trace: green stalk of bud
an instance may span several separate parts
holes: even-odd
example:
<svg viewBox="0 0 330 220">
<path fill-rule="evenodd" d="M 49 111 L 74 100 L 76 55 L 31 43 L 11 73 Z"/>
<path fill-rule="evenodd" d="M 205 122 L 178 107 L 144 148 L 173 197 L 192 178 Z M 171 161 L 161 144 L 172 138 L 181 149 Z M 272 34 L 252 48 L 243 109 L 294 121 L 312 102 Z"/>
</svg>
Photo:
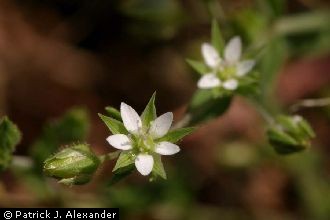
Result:
<svg viewBox="0 0 330 220">
<path fill-rule="evenodd" d="M 100 160 L 91 150 L 87 144 L 79 144 L 68 147 L 64 149 L 52 156 L 47 159 L 44 163 L 44 172 L 47 176 L 52 177 L 58 179 L 60 183 L 67 185 L 80 185 L 89 182 L 100 164 Z"/>
<path fill-rule="evenodd" d="M 268 128 L 267 135 L 268 139 L 270 143 L 274 148 L 277 153 L 282 154 L 288 154 L 301 151 L 306 149 L 310 147 L 311 143 L 311 138 L 315 137 L 315 134 L 313 130 L 306 120 L 299 116 L 287 116 L 281 115 L 276 118 L 275 122 L 272 126 Z"/>
</svg>

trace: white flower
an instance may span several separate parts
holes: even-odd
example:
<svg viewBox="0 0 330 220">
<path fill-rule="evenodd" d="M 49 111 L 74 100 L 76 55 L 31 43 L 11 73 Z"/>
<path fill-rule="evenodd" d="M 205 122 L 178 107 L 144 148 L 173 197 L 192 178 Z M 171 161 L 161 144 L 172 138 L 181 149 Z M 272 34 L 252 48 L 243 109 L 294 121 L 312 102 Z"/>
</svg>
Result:
<svg viewBox="0 0 330 220">
<path fill-rule="evenodd" d="M 141 118 L 133 108 L 125 103 L 121 103 L 120 111 L 123 122 L 125 127 L 129 133 L 128 135 L 122 134 L 118 134 L 112 135 L 107 138 L 108 143 L 115 148 L 126 151 L 129 150 L 134 150 L 138 152 L 135 158 L 135 165 L 138 171 L 144 176 L 150 174 L 153 168 L 154 163 L 154 159 L 152 155 L 153 152 L 162 155 L 172 155 L 179 152 L 180 150 L 179 146 L 169 142 L 163 141 L 156 141 L 160 138 L 167 134 L 171 126 L 173 119 L 173 114 L 170 112 L 164 114 L 158 117 L 148 125 L 143 125 Z"/>
<path fill-rule="evenodd" d="M 220 55 L 216 49 L 212 45 L 208 43 L 203 43 L 201 49 L 204 60 L 206 65 L 212 70 L 201 77 L 197 84 L 199 88 L 204 89 L 208 89 L 216 87 L 222 87 L 228 90 L 235 90 L 238 86 L 238 82 L 239 78 L 245 75 L 252 69 L 255 64 L 255 60 L 248 60 L 240 61 L 242 50 L 242 45 L 240 37 L 236 36 L 231 39 L 226 46 L 224 50 L 224 59 L 222 59 Z"/>
</svg>

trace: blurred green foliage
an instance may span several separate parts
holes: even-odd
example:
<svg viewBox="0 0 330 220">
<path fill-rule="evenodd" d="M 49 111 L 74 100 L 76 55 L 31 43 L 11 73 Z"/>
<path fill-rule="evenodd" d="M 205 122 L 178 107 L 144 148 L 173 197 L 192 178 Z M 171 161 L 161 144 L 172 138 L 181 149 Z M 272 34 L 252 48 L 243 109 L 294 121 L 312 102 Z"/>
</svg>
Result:
<svg viewBox="0 0 330 220">
<path fill-rule="evenodd" d="M 150 39 L 167 39 L 172 38 L 175 34 L 180 25 L 183 18 L 182 9 L 178 1 L 174 0 L 130 0 L 128 1 L 121 1 L 118 7 L 121 13 L 125 16 L 130 19 L 129 25 L 127 27 L 126 31 L 132 34 L 136 37 L 143 41 Z"/>
<path fill-rule="evenodd" d="M 12 155 L 15 150 L 17 144 L 20 142 L 21 138 L 21 133 L 20 131 L 15 124 L 8 119 L 8 117 L 4 117 L 0 119 L 0 172 L 1 172 L 7 168 L 10 164 L 12 160 Z"/>
<path fill-rule="evenodd" d="M 74 108 L 69 111 L 64 115 L 60 118 L 45 125 L 42 133 L 32 146 L 31 149 L 31 154 L 40 169 L 45 159 L 55 152 L 56 152 L 59 147 L 70 144 L 73 142 L 80 142 L 85 140 L 87 136 L 89 129 L 89 119 L 86 110 L 79 108 Z"/>
<path fill-rule="evenodd" d="M 15 175 L 29 190 L 35 194 L 35 196 L 41 200 L 54 199 L 58 199 L 60 195 L 48 185 L 42 173 L 44 160 L 57 152 L 59 148 L 73 143 L 84 142 L 87 136 L 89 129 L 89 123 L 90 123 L 87 111 L 83 108 L 73 108 L 67 111 L 64 115 L 46 124 L 41 135 L 30 148 L 31 161 L 27 164 L 12 164 L 14 165 L 12 169 Z"/>
</svg>

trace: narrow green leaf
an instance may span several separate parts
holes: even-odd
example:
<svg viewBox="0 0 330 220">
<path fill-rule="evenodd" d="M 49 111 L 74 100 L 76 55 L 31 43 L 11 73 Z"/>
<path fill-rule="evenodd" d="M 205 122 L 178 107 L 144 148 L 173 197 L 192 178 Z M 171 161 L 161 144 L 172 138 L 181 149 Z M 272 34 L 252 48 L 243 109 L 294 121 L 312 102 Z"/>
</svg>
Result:
<svg viewBox="0 0 330 220">
<path fill-rule="evenodd" d="M 119 121 L 110 117 L 100 114 L 98 114 L 99 116 L 109 129 L 113 134 L 126 134 L 128 133 L 122 122 Z"/>
<path fill-rule="evenodd" d="M 131 151 L 125 151 L 121 152 L 116 163 L 115 167 L 113 168 L 113 172 L 119 169 L 120 168 L 122 168 L 130 165 L 134 163 L 134 157 L 132 155 Z"/>
<path fill-rule="evenodd" d="M 186 59 L 186 61 L 194 70 L 200 74 L 202 74 L 202 75 L 207 73 L 208 71 L 208 67 L 202 62 L 189 59 Z"/>
<path fill-rule="evenodd" d="M 112 106 L 108 106 L 106 107 L 105 108 L 105 109 L 108 115 L 113 118 L 119 121 L 122 121 L 120 112 L 115 108 L 111 107 Z"/>
<path fill-rule="evenodd" d="M 144 126 L 149 126 L 150 122 L 154 120 L 155 120 L 156 116 L 156 111 L 155 102 L 156 92 L 154 92 L 148 103 L 143 112 L 141 116 L 141 120 L 142 120 Z"/>
<path fill-rule="evenodd" d="M 1 119 L 0 124 L 0 171 L 4 170 L 8 167 L 11 162 L 12 158 L 12 154 L 15 150 L 16 145 L 20 142 L 21 138 L 21 134 L 17 126 L 6 117 L 5 117 Z"/>
<path fill-rule="evenodd" d="M 163 179 L 167 179 L 166 173 L 162 162 L 161 160 L 161 156 L 157 154 L 154 154 L 153 156 L 154 160 L 154 164 L 152 172 L 156 175 L 162 177 Z"/>
<path fill-rule="evenodd" d="M 174 130 L 169 131 L 166 135 L 156 141 L 167 141 L 173 143 L 175 143 L 179 141 L 184 137 L 192 133 L 195 129 L 194 127 L 188 127 L 184 128 L 181 128 Z"/>
<path fill-rule="evenodd" d="M 219 26 L 216 20 L 217 19 L 213 19 L 212 23 L 211 38 L 212 45 L 216 48 L 219 53 L 223 51 L 224 49 L 224 41 L 221 32 L 219 28 Z"/>
</svg>

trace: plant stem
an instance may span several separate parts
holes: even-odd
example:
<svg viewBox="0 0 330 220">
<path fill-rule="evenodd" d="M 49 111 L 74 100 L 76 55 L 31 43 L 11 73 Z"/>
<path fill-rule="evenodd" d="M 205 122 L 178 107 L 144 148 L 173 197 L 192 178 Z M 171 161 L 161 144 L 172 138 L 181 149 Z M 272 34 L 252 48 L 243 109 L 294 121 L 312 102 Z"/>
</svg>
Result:
<svg viewBox="0 0 330 220">
<path fill-rule="evenodd" d="M 260 98 L 252 96 L 250 96 L 246 98 L 248 99 L 247 100 L 251 102 L 251 104 L 255 107 L 266 122 L 270 125 L 274 124 L 274 118 L 269 110 L 268 111 L 266 105 L 259 101 Z"/>
<path fill-rule="evenodd" d="M 121 151 L 117 150 L 117 151 L 106 154 L 99 156 L 99 158 L 102 163 L 108 160 L 112 160 L 116 159 L 119 155 Z"/>
</svg>

